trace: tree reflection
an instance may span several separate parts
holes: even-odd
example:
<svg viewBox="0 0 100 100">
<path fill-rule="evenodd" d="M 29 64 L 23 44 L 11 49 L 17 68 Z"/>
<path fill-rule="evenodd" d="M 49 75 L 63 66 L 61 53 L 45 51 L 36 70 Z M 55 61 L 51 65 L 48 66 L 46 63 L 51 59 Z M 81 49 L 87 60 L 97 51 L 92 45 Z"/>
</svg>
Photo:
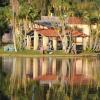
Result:
<svg viewBox="0 0 100 100">
<path fill-rule="evenodd" d="M 98 58 L 92 57 L 94 58 L 53 58 L 44 57 L 38 58 L 31 58 L 15 57 L 12 59 L 11 57 L 12 62 L 11 67 L 8 67 L 7 64 L 11 63 L 11 61 L 6 59 L 5 65 L 4 62 L 4 58 L 0 58 L 0 83 L 0 94 L 1 96 L 1 91 L 6 98 L 6 94 L 10 100 L 27 100 L 31 99 L 40 100 L 72 100 L 70 99 L 74 100 L 74 98 L 81 100 L 88 100 L 88 99 L 95 100 L 99 100 L 100 98 L 100 76 L 99 72 L 100 68 L 100 59 Z M 94 95 L 91 96 L 91 93 L 92 94 Z"/>
</svg>

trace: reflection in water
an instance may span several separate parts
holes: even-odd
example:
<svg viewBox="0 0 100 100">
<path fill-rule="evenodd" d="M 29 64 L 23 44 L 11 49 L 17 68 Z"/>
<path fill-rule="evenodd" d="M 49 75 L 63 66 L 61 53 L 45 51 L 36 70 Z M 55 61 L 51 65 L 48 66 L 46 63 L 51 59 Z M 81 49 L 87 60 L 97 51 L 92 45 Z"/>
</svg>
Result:
<svg viewBox="0 0 100 100">
<path fill-rule="evenodd" d="M 32 93 L 33 95 L 32 85 L 33 80 L 38 80 L 42 87 L 43 85 L 51 87 L 54 85 L 52 84 L 60 83 L 62 86 L 67 85 L 65 86 L 70 86 L 70 89 L 74 91 L 76 86 L 84 85 L 89 86 L 87 85 L 95 86 L 92 84 L 98 85 L 96 86 L 100 87 L 100 77 L 99 73 L 100 67 L 100 59 L 96 58 L 61 58 L 49 57 L 31 58 L 13 57 L 15 58 L 7 57 L 2 57 L 0 61 L 3 63 L 1 63 L 2 68 L 1 69 L 6 75 L 5 79 L 6 79 L 8 86 L 8 90 L 6 94 L 9 94 L 11 100 L 21 100 L 15 95 L 20 94 L 20 96 L 22 92 L 21 92 L 23 89 L 25 96 L 24 94 L 24 98 L 26 95 L 28 99 L 27 100 L 31 97 L 33 98 Z M 4 82 L 6 81 L 3 78 Z M 43 89 L 46 90 L 47 92 L 47 89 Z M 45 97 L 46 96 L 42 97 L 45 98 Z M 15 92 L 17 91 L 18 93 Z M 74 99 L 77 100 L 79 99 Z M 44 98 L 43 100 L 45 100 Z"/>
</svg>

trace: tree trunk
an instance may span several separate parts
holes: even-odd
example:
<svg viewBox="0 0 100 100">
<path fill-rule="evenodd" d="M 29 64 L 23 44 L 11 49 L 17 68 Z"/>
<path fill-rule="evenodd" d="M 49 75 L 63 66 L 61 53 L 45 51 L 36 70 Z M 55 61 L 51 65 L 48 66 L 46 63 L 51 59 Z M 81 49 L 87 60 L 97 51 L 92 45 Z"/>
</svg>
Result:
<svg viewBox="0 0 100 100">
<path fill-rule="evenodd" d="M 100 32 L 99 31 L 99 27 L 97 23 L 96 35 L 96 37 L 94 43 L 93 50 L 95 50 L 99 39 L 99 36 L 98 36 Z"/>
<path fill-rule="evenodd" d="M 89 24 L 90 30 L 90 34 L 89 43 L 89 47 L 91 51 L 93 47 L 93 37 L 91 24 Z"/>
<path fill-rule="evenodd" d="M 96 36 L 93 49 L 94 51 L 96 49 L 98 41 L 99 41 L 99 37 L 100 31 L 99 30 L 100 26 L 99 28 L 99 22 L 97 22 L 97 23 L 96 27 L 97 25 L 96 30 Z M 99 17 L 100 13 L 99 15 L 100 10 L 97 6 L 96 8 L 98 8 L 98 13 L 97 11 L 98 18 L 99 20 Z"/>
<path fill-rule="evenodd" d="M 13 30 L 12 31 L 13 35 L 13 39 L 15 52 L 17 52 L 16 41 L 15 28 L 16 24 L 15 26 L 16 22 L 15 13 L 14 9 L 14 5 L 13 4 L 12 6 L 13 16 Z M 12 4 L 14 3 L 14 0 L 13 1 L 13 3 Z"/>
</svg>

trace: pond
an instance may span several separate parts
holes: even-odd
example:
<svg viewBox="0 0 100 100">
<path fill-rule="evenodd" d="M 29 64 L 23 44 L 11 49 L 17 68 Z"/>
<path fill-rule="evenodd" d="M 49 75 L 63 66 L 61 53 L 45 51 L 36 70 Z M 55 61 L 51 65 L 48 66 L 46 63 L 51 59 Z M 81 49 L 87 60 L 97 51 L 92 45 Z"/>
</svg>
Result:
<svg viewBox="0 0 100 100">
<path fill-rule="evenodd" d="M 98 57 L 70 57 L 72 58 L 64 57 L 36 57 L 32 58 L 28 57 L 27 58 L 23 57 L 0 57 L 0 100 L 100 100 L 100 58 Z"/>
</svg>

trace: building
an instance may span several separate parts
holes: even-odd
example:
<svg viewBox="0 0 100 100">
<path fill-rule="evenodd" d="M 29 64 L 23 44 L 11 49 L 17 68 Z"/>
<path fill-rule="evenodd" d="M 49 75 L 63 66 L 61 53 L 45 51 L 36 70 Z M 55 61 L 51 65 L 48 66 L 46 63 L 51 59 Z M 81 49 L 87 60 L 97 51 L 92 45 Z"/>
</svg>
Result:
<svg viewBox="0 0 100 100">
<path fill-rule="evenodd" d="M 41 50 L 42 47 L 44 50 L 48 50 L 50 48 L 52 50 L 61 50 L 65 48 L 65 46 L 66 44 L 66 48 L 69 44 L 68 37 L 74 39 L 72 40 L 78 48 L 78 46 L 79 46 L 83 47 L 84 39 L 88 36 L 82 32 L 81 32 L 77 30 L 66 30 L 66 38 L 67 36 L 66 40 L 63 41 L 62 39 L 64 39 L 64 36 L 62 35 L 60 35 L 59 31 L 55 29 L 51 28 L 46 29 L 36 28 L 38 29 L 34 29 L 34 31 L 30 31 L 27 35 L 27 39 L 26 37 L 27 42 L 27 46 L 26 48 L 28 49 Z M 65 41 L 65 45 L 64 44 Z"/>
<path fill-rule="evenodd" d="M 90 26 L 86 23 L 88 22 L 84 22 L 83 19 L 79 18 L 80 17 L 76 17 L 72 16 L 74 17 L 70 17 L 67 19 L 66 20 L 67 25 L 73 28 L 79 28 L 83 31 L 82 32 L 86 34 L 87 36 L 88 37 L 84 38 L 83 47 L 84 50 L 86 50 L 87 43 L 89 38 L 90 32 Z M 80 38 L 80 40 L 81 40 L 81 39 Z"/>
<path fill-rule="evenodd" d="M 48 46 L 50 43 L 52 50 L 60 50 L 64 49 L 63 50 L 67 48 L 68 44 L 67 42 L 69 42 L 68 39 L 68 37 L 72 36 L 70 37 L 74 40 L 71 41 L 76 45 L 76 48 L 80 48 L 84 50 L 86 49 L 87 43 L 89 38 L 90 30 L 88 24 L 84 24 L 86 23 L 84 22 L 78 17 L 69 17 L 69 18 L 65 20 L 65 24 L 69 27 L 71 28 L 65 30 L 65 35 L 61 34 L 59 30 L 56 28 L 61 27 L 61 23 L 58 17 L 52 16 L 43 16 L 42 15 L 41 20 L 36 20 L 34 23 L 33 27 L 34 29 L 28 33 L 27 34 L 26 41 L 27 41 L 26 45 L 27 44 L 26 48 L 29 49 L 40 50 L 41 48 L 45 50 L 48 50 Z M 66 39 L 64 38 L 67 37 Z"/>
</svg>

